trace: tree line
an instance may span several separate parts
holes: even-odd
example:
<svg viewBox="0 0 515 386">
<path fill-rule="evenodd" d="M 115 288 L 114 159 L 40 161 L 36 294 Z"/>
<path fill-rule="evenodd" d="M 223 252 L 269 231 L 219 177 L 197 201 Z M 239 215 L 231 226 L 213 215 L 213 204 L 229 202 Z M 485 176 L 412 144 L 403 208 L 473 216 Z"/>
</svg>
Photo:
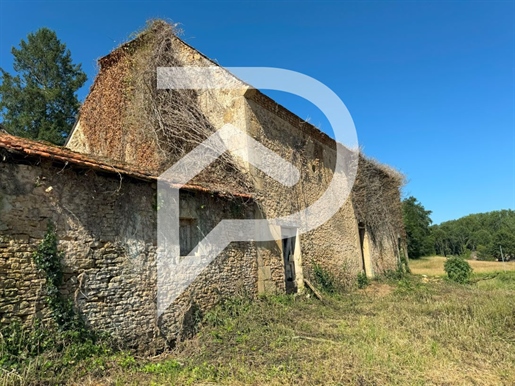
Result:
<svg viewBox="0 0 515 386">
<path fill-rule="evenodd" d="M 501 210 L 476 214 L 471 214 L 456 220 L 447 221 L 437 225 L 433 225 L 430 216 L 432 212 L 424 208 L 422 204 L 413 197 L 409 197 L 403 200 L 403 214 L 408 246 L 408 254 L 410 258 L 418 258 L 424 256 L 438 255 L 445 256 L 459 256 L 470 257 L 473 253 L 480 259 L 486 260 L 515 258 L 515 210 Z"/>
<path fill-rule="evenodd" d="M 60 145 L 64 143 L 76 119 L 80 105 L 76 92 L 86 81 L 86 75 L 82 70 L 81 65 L 73 63 L 70 52 L 58 38 L 55 32 L 47 28 L 42 28 L 37 31 L 28 35 L 26 40 L 21 40 L 19 48 L 12 47 L 14 76 L 0 67 L 0 123 L 5 130 L 11 134 L 38 140 L 43 140 Z"/>
</svg>

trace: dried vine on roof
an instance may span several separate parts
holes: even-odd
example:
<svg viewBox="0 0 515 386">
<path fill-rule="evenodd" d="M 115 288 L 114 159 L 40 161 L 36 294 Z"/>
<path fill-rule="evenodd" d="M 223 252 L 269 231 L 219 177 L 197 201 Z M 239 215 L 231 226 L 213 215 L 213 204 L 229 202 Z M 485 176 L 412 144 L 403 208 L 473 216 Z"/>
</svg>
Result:
<svg viewBox="0 0 515 386">
<path fill-rule="evenodd" d="M 374 243 L 381 248 L 385 240 L 390 240 L 395 246 L 399 237 L 404 238 L 404 229 L 403 225 L 400 195 L 400 189 L 404 183 L 404 176 L 397 171 L 389 167 L 367 158 L 360 154 L 357 175 L 352 191 L 352 199 L 356 215 L 359 223 L 365 226 Z"/>
<path fill-rule="evenodd" d="M 177 29 L 174 25 L 159 20 L 150 22 L 145 30 L 138 34 L 136 38 L 122 45 L 100 60 L 101 69 L 81 110 L 81 139 L 77 133 L 77 142 L 71 145 L 80 151 L 91 153 L 135 165 L 158 175 L 195 148 L 218 129 L 206 115 L 214 116 L 213 109 L 222 111 L 223 107 L 219 105 L 221 91 L 205 90 L 167 90 L 157 89 L 157 67 L 182 67 L 188 65 L 208 66 L 214 64 L 197 54 L 192 59 L 194 52 L 176 37 Z M 213 190 L 242 193 L 252 192 L 252 185 L 230 154 L 226 153 L 191 182 Z"/>
<path fill-rule="evenodd" d="M 175 38 L 177 32 L 173 26 L 162 21 L 153 21 L 144 33 L 146 37 L 143 42 L 145 46 L 135 58 L 134 64 L 136 69 L 132 82 L 134 89 L 133 98 L 126 119 L 140 128 L 152 140 L 161 156 L 163 169 L 174 163 L 195 148 L 217 130 L 206 116 L 200 105 L 201 92 L 204 99 L 208 98 L 211 104 L 216 104 L 218 99 L 211 90 L 158 90 L 156 86 L 157 82 L 157 67 L 182 67 L 186 65 L 185 60 L 181 57 L 184 52 L 183 42 Z M 207 172 L 202 175 L 205 180 L 209 175 L 210 183 L 219 183 L 236 185 L 248 192 L 252 190 L 252 185 L 241 172 L 230 154 L 226 153 L 221 156 L 216 165 L 212 165 Z M 207 65 L 200 60 L 199 64 Z"/>
</svg>

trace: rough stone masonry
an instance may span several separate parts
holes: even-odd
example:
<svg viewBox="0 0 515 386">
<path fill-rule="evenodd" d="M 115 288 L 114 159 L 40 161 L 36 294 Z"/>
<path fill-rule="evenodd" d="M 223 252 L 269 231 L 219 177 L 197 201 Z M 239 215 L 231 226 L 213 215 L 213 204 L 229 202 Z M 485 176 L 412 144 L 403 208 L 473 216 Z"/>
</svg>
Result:
<svg viewBox="0 0 515 386">
<path fill-rule="evenodd" d="M 50 322 L 50 315 L 45 302 L 44 273 L 38 271 L 33 262 L 33 252 L 44 237 L 49 220 L 56 224 L 60 250 L 64 252 L 63 264 L 65 276 L 62 294 L 72 299 L 89 326 L 95 329 L 108 332 L 126 346 L 141 350 L 160 349 L 187 335 L 191 313 L 207 309 L 221 298 L 237 294 L 256 295 L 258 290 L 255 246 L 250 243 L 236 243 L 227 248 L 169 309 L 160 319 L 156 315 L 156 180 L 121 168 L 104 167 L 95 160 L 66 150 L 4 135 L 0 139 L 0 148 L 3 160 L 0 164 L 0 324 L 7 324 L 16 320 L 29 326 L 35 317 Z M 191 187 L 181 192 L 180 216 L 194 223 L 199 233 L 207 233 L 223 218 L 230 218 L 241 213 L 233 208 L 244 208 L 245 216 L 252 215 L 252 206 L 235 197 L 230 198 Z M 200 236 L 192 235 L 192 243 Z"/>
</svg>

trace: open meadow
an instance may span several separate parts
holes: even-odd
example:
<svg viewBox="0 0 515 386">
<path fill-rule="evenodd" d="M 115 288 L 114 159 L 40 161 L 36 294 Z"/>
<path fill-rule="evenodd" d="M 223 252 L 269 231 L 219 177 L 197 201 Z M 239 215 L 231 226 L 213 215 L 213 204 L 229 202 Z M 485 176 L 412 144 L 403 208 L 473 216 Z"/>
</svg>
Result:
<svg viewBox="0 0 515 386">
<path fill-rule="evenodd" d="M 431 257 L 425 257 L 418 259 L 410 260 L 409 264 L 411 269 L 412 273 L 416 274 L 432 276 L 438 275 L 439 276 L 445 275 L 444 264 L 447 258 L 440 256 L 433 256 Z M 473 269 L 475 273 L 484 273 L 502 271 L 515 271 L 515 261 L 506 262 L 471 260 L 467 260 Z"/>
</svg>

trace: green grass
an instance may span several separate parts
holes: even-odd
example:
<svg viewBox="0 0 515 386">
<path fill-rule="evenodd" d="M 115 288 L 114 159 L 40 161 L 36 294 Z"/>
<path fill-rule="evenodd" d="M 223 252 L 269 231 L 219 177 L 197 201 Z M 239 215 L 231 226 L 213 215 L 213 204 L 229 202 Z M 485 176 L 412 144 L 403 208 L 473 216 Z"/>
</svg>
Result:
<svg viewBox="0 0 515 386">
<path fill-rule="evenodd" d="M 436 277 L 430 279 L 412 276 L 395 281 L 375 281 L 365 289 L 350 294 L 327 297 L 324 304 L 314 298 L 283 296 L 262 298 L 253 302 L 236 298 L 217 307 L 206 315 L 199 333 L 194 339 L 181 343 L 174 351 L 155 358 L 136 358 L 127 353 L 100 355 L 63 367 L 56 383 L 66 379 L 72 384 L 95 385 L 134 385 L 145 384 L 160 385 L 215 384 L 238 385 L 320 384 L 329 385 L 515 385 L 515 272 L 474 274 L 471 285 L 457 285 Z M 0 375 L 0 384 L 34 384 L 39 371 L 34 364 L 37 358 L 11 374 Z"/>
</svg>

